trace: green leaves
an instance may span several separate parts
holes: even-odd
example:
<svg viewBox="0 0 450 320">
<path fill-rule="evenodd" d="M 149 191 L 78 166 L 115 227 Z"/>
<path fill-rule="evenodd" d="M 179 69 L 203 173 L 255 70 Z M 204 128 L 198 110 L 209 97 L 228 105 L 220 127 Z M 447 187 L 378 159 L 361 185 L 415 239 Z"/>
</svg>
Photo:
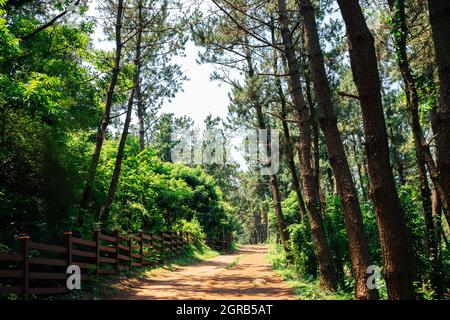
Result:
<svg viewBox="0 0 450 320">
<path fill-rule="evenodd" d="M 229 220 L 225 211 L 220 192 L 216 186 L 214 180 L 199 168 L 192 168 L 179 164 L 163 162 L 158 158 L 156 150 L 149 148 L 142 152 L 139 151 L 139 141 L 134 137 L 130 137 L 127 142 L 121 174 L 111 214 L 111 224 L 120 226 L 124 229 L 131 229 L 136 232 L 142 229 L 148 231 L 159 231 L 174 226 L 193 223 L 197 220 L 209 238 L 219 237 L 224 224 L 228 224 Z M 103 149 L 101 161 L 99 165 L 94 197 L 95 201 L 93 207 L 101 206 L 105 196 L 114 165 L 117 141 L 107 141 Z"/>
</svg>

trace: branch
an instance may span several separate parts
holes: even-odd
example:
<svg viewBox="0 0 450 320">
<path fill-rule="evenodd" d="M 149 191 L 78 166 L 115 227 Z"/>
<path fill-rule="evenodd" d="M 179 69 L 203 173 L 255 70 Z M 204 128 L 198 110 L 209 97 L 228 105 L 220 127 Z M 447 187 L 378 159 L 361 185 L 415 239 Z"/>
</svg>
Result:
<svg viewBox="0 0 450 320">
<path fill-rule="evenodd" d="M 59 19 L 63 17 L 72 10 L 68 10 L 72 7 L 80 4 L 81 0 L 77 0 L 74 4 L 68 7 L 69 8 L 60 13 L 51 20 L 48 22 L 35 29 L 34 31 L 27 35 L 18 38 L 24 41 L 27 40 L 31 38 L 38 33 L 48 28 L 56 23 Z"/>
<path fill-rule="evenodd" d="M 298 123 L 298 121 L 297 120 L 287 119 L 286 119 L 281 116 L 280 115 L 269 112 L 266 113 L 274 117 L 279 119 L 283 122 L 292 123 Z"/>
<path fill-rule="evenodd" d="M 126 111 L 120 114 L 114 115 L 109 117 L 110 120 L 120 117 L 126 114 L 128 112 Z"/>
<path fill-rule="evenodd" d="M 360 97 L 356 95 L 350 94 L 345 92 L 339 91 L 338 94 L 339 95 L 343 97 L 344 97 L 360 100 Z"/>
<path fill-rule="evenodd" d="M 215 0 L 212 0 L 213 3 L 239 28 L 257 40 L 271 47 L 273 47 L 280 51 L 284 52 L 284 50 L 275 44 L 273 44 L 269 42 L 265 39 L 259 36 L 246 28 L 241 24 L 225 9 Z"/>
<path fill-rule="evenodd" d="M 259 73 L 256 75 L 261 76 L 266 76 L 281 77 L 288 77 L 291 75 L 287 74 L 282 74 L 266 73 Z"/>
</svg>

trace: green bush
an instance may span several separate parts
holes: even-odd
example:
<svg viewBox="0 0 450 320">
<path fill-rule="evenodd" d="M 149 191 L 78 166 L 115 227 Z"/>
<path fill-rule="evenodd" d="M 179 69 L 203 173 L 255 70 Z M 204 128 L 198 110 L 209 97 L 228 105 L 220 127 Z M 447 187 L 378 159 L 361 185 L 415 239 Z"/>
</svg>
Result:
<svg viewBox="0 0 450 320">
<path fill-rule="evenodd" d="M 190 221 L 188 221 L 184 219 L 181 219 L 174 228 L 174 230 L 178 231 L 182 231 L 184 233 L 190 233 L 191 236 L 193 241 L 194 241 L 193 245 L 197 247 L 199 247 L 203 245 L 205 241 L 206 237 L 203 231 L 203 229 L 196 218 L 194 218 Z"/>
</svg>

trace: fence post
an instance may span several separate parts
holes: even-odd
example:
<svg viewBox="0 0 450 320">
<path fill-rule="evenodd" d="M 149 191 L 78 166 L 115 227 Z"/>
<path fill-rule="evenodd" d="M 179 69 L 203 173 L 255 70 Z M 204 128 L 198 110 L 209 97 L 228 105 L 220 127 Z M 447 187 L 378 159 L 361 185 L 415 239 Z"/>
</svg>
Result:
<svg viewBox="0 0 450 320">
<path fill-rule="evenodd" d="M 185 248 L 185 246 L 183 238 L 183 231 L 180 231 L 179 236 L 180 241 L 181 243 L 181 247 L 183 251 Z"/>
<path fill-rule="evenodd" d="M 155 237 L 153 233 L 152 232 L 149 236 L 150 240 L 149 241 L 149 247 L 152 253 L 152 254 L 156 251 L 155 248 Z"/>
<path fill-rule="evenodd" d="M 155 235 L 152 233 L 150 233 L 149 236 L 149 251 L 152 258 L 152 264 L 153 264 L 154 261 L 153 260 L 156 260 L 156 257 L 157 251 L 155 247 Z"/>
<path fill-rule="evenodd" d="M 132 235 L 130 231 L 129 231 L 128 235 L 129 241 L 128 240 L 129 252 L 129 257 L 130 259 L 129 264 L 129 268 L 130 272 L 132 270 L 133 254 L 133 248 Z"/>
<path fill-rule="evenodd" d="M 23 293 L 26 298 L 29 294 L 29 252 L 30 250 L 29 245 L 30 237 L 26 235 L 22 235 L 18 237 L 22 242 L 22 250 L 23 262 L 22 264 L 23 280 L 22 284 L 23 288 Z"/>
<path fill-rule="evenodd" d="M 116 270 L 116 274 L 118 274 L 120 270 L 120 262 L 119 255 L 120 253 L 119 248 L 120 240 L 119 233 L 119 229 L 115 229 L 114 232 L 115 241 L 116 249 L 116 267 L 115 265 Z"/>
<path fill-rule="evenodd" d="M 96 244 L 95 248 L 96 252 L 96 274 L 99 275 L 100 263 L 100 229 L 96 228 L 98 229 L 94 229 L 94 235 L 93 237 Z"/>
<path fill-rule="evenodd" d="M 169 231 L 170 238 L 171 248 L 171 258 L 173 258 L 175 249 L 174 242 L 173 231 Z"/>
<path fill-rule="evenodd" d="M 140 241 L 140 261 L 143 268 L 144 265 L 144 236 L 143 231 L 139 231 Z"/>
<path fill-rule="evenodd" d="M 164 232 L 161 232 L 161 238 L 160 255 L 160 262 L 163 262 L 165 253 L 165 249 L 164 242 L 165 244 L 164 236 Z"/>
<path fill-rule="evenodd" d="M 64 232 L 65 239 L 66 245 L 66 251 L 67 249 L 66 255 L 67 267 L 71 265 L 72 265 L 72 231 L 69 230 Z"/>
</svg>

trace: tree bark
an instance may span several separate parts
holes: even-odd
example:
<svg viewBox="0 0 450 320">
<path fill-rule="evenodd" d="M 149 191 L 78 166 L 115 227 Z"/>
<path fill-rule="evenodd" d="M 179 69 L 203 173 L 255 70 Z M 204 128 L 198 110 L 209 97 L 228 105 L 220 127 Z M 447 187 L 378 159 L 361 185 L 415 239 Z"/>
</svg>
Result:
<svg viewBox="0 0 450 320">
<path fill-rule="evenodd" d="M 301 191 L 300 184 L 295 163 L 294 156 L 294 150 L 292 146 L 292 142 L 288 122 L 283 120 L 287 118 L 287 103 L 280 77 L 275 77 L 275 84 L 280 100 L 281 110 L 280 114 L 282 118 L 282 126 L 284 135 L 286 142 L 286 153 L 288 165 L 292 178 L 292 185 L 296 194 L 297 200 L 297 204 L 299 208 L 301 220 L 303 222 L 307 215 L 306 209 Z M 273 64 L 274 74 L 278 74 L 279 70 L 278 65 L 278 50 L 274 48 L 274 53 Z M 272 43 L 275 43 L 275 31 L 273 26 L 271 30 L 272 38 Z"/>
<path fill-rule="evenodd" d="M 442 184 L 443 191 L 447 198 L 446 206 L 448 211 L 450 207 L 448 200 L 450 197 L 450 31 L 450 1 L 436 0 L 428 0 L 430 20 L 435 49 L 438 72 L 440 83 L 440 91 L 439 104 L 436 113 L 436 122 L 437 126 L 436 139 L 437 166 L 440 174 L 440 180 Z"/>
<path fill-rule="evenodd" d="M 279 21 L 281 28 L 281 32 L 289 73 L 291 96 L 297 112 L 298 122 L 300 133 L 299 147 L 300 149 L 299 156 L 302 178 L 305 194 L 305 200 L 309 215 L 311 231 L 315 241 L 320 272 L 320 282 L 322 287 L 332 291 L 336 290 L 336 273 L 332 259 L 331 252 L 326 236 L 325 230 L 319 208 L 319 202 L 318 193 L 315 186 L 315 174 L 311 162 L 312 158 L 311 151 L 311 117 L 303 95 L 298 61 L 293 44 L 292 35 L 289 24 L 285 0 L 278 0 Z"/>
<path fill-rule="evenodd" d="M 142 94 L 140 80 L 139 82 L 139 86 L 136 87 L 136 95 L 137 107 L 138 111 L 137 113 L 138 117 L 139 139 L 140 151 L 144 151 L 145 149 L 145 116 L 144 103 Z M 138 72 L 140 78 L 142 62 L 140 63 L 138 67 Z"/>
<path fill-rule="evenodd" d="M 300 11 L 303 19 L 307 42 L 308 53 L 311 66 L 311 73 L 314 85 L 319 112 L 320 125 L 323 132 L 329 156 L 329 160 L 336 178 L 337 190 L 342 202 L 346 229 L 349 241 L 349 250 L 352 263 L 355 280 L 355 295 L 357 299 L 377 299 L 378 295 L 376 290 L 369 290 L 366 285 L 367 279 L 367 269 L 371 262 L 364 227 L 363 220 L 358 198 L 341 138 L 338 128 L 336 115 L 333 107 L 329 84 L 326 73 L 322 50 L 320 46 L 318 30 L 314 10 L 309 0 L 299 0 Z"/>
<path fill-rule="evenodd" d="M 106 137 L 106 133 L 110 120 L 110 116 L 114 92 L 117 84 L 121 61 L 123 44 L 122 41 L 122 28 L 123 6 L 123 0 L 118 0 L 117 11 L 115 26 L 115 40 L 116 44 L 114 65 L 110 82 L 107 93 L 105 104 L 105 109 L 102 122 L 97 134 L 96 144 L 88 174 L 85 188 L 83 194 L 81 205 L 81 209 L 87 209 L 92 191 L 97 169 L 102 147 Z"/>
<path fill-rule="evenodd" d="M 380 81 L 373 37 L 367 26 L 358 0 L 337 0 L 346 26 L 351 65 L 354 80 L 359 94 L 362 111 L 365 136 L 365 148 L 368 161 L 368 166 L 370 185 L 370 194 L 376 212 L 384 265 L 383 270 L 390 299 L 416 299 L 413 283 L 415 279 L 415 261 L 410 236 L 405 223 L 403 211 L 401 207 L 389 159 L 388 141 L 380 91 Z"/>
<path fill-rule="evenodd" d="M 432 285 L 436 293 L 437 297 L 441 297 L 443 293 L 442 265 L 439 258 L 438 243 L 436 237 L 436 232 L 433 220 L 432 211 L 431 191 L 429 187 L 424 155 L 424 138 L 419 116 L 419 100 L 416 83 L 412 72 L 407 53 L 407 41 L 408 29 L 406 23 L 406 19 L 405 4 L 404 0 L 390 0 L 388 1 L 392 16 L 394 40 L 398 65 L 400 69 L 405 87 L 408 116 L 409 121 L 412 131 L 415 145 L 416 163 L 419 175 L 420 189 L 425 225 L 427 247 L 432 270 L 431 275 Z M 432 160 L 431 155 L 429 155 L 429 160 Z"/>
<path fill-rule="evenodd" d="M 271 174 L 273 175 L 269 175 L 269 182 L 271 189 L 274 205 L 274 209 L 279 229 L 280 240 L 284 248 L 287 253 L 290 251 L 288 243 L 289 235 L 286 229 L 281 204 L 281 200 L 277 177 L 278 176 Z M 252 99 L 254 106 L 256 112 L 258 125 L 259 129 L 267 129 L 262 109 L 262 107 L 259 101 L 259 97 L 255 96 Z M 251 54 L 248 49 L 246 55 L 248 67 L 248 74 L 249 78 L 255 77 L 255 73 L 252 60 Z"/>
<path fill-rule="evenodd" d="M 439 205 L 442 209 L 444 215 L 449 226 L 450 226 L 450 211 L 448 206 L 446 206 L 445 197 L 442 197 L 443 191 L 442 187 L 441 187 L 440 183 L 434 183 L 434 181 L 433 180 L 434 190 L 436 194 L 438 198 L 439 196 Z M 435 137 L 438 131 L 438 125 L 436 122 L 436 118 L 437 108 L 438 107 L 434 106 L 431 111 L 431 125 L 433 134 Z M 440 162 L 439 156 L 440 156 L 437 152 L 436 154 L 436 162 Z M 430 171 L 430 176 L 433 177 L 433 176 Z M 437 171 L 437 167 L 433 168 Z"/>
<path fill-rule="evenodd" d="M 142 32 L 142 11 L 143 7 L 142 0 L 140 0 L 138 6 L 138 17 L 136 37 L 136 44 L 134 64 L 135 68 L 133 79 L 133 87 L 129 95 L 126 117 L 119 145 L 114 169 L 110 184 L 107 198 L 101 212 L 101 218 L 103 223 L 106 224 L 109 218 L 110 209 L 114 199 L 120 176 L 122 161 L 123 163 L 124 150 L 129 130 L 133 108 L 135 94 L 137 89 L 140 85 L 139 81 L 140 77 L 141 52 Z"/>
<path fill-rule="evenodd" d="M 360 184 L 362 197 L 364 202 L 368 202 L 368 197 L 364 180 L 367 175 L 366 172 L 365 161 L 365 157 L 363 156 L 364 159 L 364 163 L 361 163 L 356 147 L 357 146 L 357 142 L 353 135 L 353 138 L 351 144 L 351 150 L 356 163 L 359 183 Z M 355 179 L 356 181 L 356 176 Z"/>
</svg>

